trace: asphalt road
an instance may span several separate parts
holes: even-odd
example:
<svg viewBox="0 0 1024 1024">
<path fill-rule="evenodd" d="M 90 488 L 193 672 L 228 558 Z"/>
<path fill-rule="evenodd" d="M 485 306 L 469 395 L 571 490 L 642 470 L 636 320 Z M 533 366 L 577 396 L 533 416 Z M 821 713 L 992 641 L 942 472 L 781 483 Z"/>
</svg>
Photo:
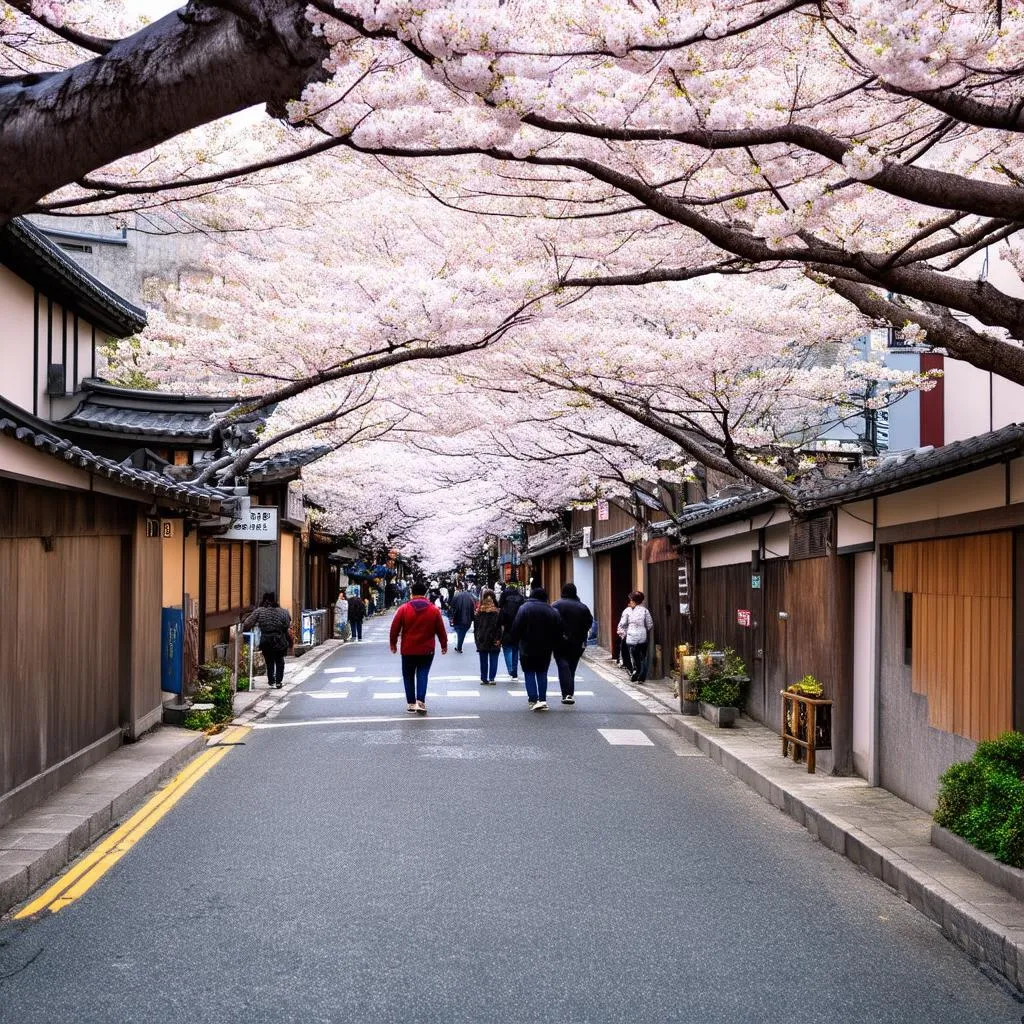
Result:
<svg viewBox="0 0 1024 1024">
<path fill-rule="evenodd" d="M 929 921 L 694 751 L 631 696 L 581 668 L 577 706 L 532 714 L 500 669 L 497 687 L 479 687 L 474 647 L 435 660 L 426 719 L 407 715 L 401 692 L 397 661 L 387 650 L 385 619 L 367 622 L 364 644 L 345 646 L 206 776 L 92 890 L 57 914 L 0 925 L 0 1021 L 13 1024 L 215 1022 L 437 1022 L 686 1022 L 1020 1024 L 1024 1005 L 943 938 Z"/>
</svg>

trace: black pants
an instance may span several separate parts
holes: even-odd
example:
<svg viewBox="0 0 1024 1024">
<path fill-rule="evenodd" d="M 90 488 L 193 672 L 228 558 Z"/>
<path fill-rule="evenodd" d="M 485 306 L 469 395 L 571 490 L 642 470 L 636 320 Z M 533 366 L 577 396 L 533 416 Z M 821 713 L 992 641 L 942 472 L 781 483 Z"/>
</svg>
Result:
<svg viewBox="0 0 1024 1024">
<path fill-rule="evenodd" d="M 261 645 L 260 649 L 266 663 L 268 676 L 268 681 L 269 685 L 274 686 L 283 681 L 285 652 L 278 652 L 266 646 Z"/>
<path fill-rule="evenodd" d="M 582 655 L 582 648 L 574 648 L 570 650 L 559 650 L 555 652 L 554 657 L 557 668 L 560 687 L 562 697 L 574 695 L 575 674 Z"/>
<path fill-rule="evenodd" d="M 363 619 L 351 619 L 350 622 L 351 631 L 353 640 L 362 640 L 362 633 Z"/>
<path fill-rule="evenodd" d="M 628 651 L 631 673 L 637 676 L 638 681 L 646 681 L 648 666 L 648 643 L 645 639 L 642 643 L 636 644 L 628 644 L 624 645 Z"/>
</svg>

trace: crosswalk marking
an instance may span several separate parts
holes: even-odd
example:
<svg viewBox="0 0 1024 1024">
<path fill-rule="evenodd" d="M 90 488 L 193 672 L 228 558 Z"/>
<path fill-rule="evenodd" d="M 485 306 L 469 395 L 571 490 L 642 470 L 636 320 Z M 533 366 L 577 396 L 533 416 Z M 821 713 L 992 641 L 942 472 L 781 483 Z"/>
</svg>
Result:
<svg viewBox="0 0 1024 1024">
<path fill-rule="evenodd" d="M 610 745 L 631 745 L 654 746 L 653 742 L 641 729 L 598 729 L 598 731 Z"/>
<path fill-rule="evenodd" d="M 344 667 L 327 668 L 323 670 L 325 674 L 352 673 L 356 672 L 356 666 L 346 666 Z"/>
<path fill-rule="evenodd" d="M 373 695 L 373 699 L 405 699 L 405 693 L 381 692 L 375 692 Z"/>
<path fill-rule="evenodd" d="M 323 691 L 319 692 L 307 692 L 302 695 L 318 699 L 338 699 L 347 698 L 349 695 L 348 691 L 338 691 L 336 692 Z"/>
<path fill-rule="evenodd" d="M 446 697 L 468 697 L 477 698 L 481 695 L 478 690 L 452 690 L 450 689 L 446 691 Z"/>
</svg>

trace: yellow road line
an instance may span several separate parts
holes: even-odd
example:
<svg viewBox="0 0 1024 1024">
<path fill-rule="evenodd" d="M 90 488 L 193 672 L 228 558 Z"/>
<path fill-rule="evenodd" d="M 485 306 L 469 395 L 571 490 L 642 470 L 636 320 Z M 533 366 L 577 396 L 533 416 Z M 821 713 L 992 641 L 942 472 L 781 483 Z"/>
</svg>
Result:
<svg viewBox="0 0 1024 1024">
<path fill-rule="evenodd" d="M 101 843 L 39 896 L 15 915 L 16 920 L 29 917 L 47 908 L 55 913 L 81 896 L 148 832 L 188 791 L 196 782 L 231 751 L 232 746 L 212 746 L 198 756 L 163 789 L 157 793 Z M 238 726 L 225 731 L 218 739 L 218 743 L 237 742 L 250 731 L 248 727 Z"/>
</svg>

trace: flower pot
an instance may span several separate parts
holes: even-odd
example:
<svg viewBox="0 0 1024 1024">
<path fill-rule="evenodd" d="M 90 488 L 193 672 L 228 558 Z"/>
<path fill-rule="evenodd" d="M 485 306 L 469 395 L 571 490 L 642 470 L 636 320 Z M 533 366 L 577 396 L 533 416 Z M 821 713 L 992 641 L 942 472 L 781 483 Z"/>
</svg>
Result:
<svg viewBox="0 0 1024 1024">
<path fill-rule="evenodd" d="M 734 726 L 738 713 L 738 709 L 734 707 L 721 707 L 701 702 L 699 706 L 701 716 L 717 727 L 730 727 Z"/>
<path fill-rule="evenodd" d="M 680 713 L 684 715 L 696 716 L 700 714 L 700 702 L 693 700 L 688 700 L 685 696 L 680 699 Z"/>
</svg>

